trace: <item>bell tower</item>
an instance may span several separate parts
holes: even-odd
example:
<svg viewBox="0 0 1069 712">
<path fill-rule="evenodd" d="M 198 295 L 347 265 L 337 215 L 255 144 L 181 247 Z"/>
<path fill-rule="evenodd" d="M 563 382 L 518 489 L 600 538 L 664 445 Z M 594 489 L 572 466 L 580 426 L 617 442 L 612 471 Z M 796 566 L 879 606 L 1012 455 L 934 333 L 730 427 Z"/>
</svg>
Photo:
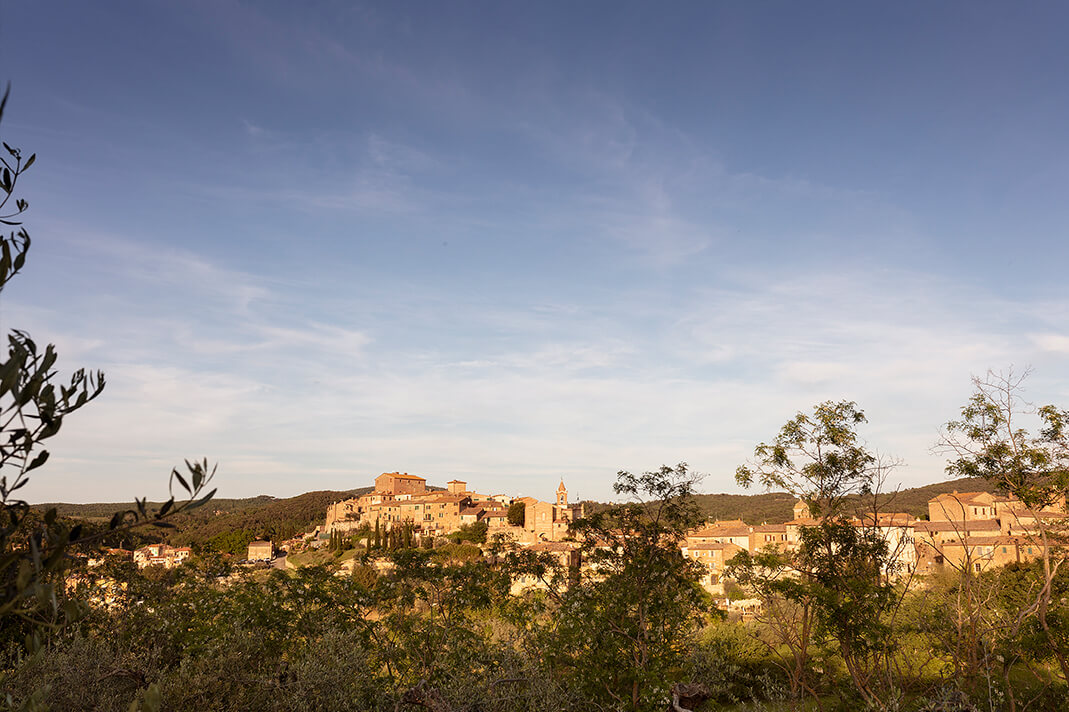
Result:
<svg viewBox="0 0 1069 712">
<path fill-rule="evenodd" d="M 557 489 L 557 506 L 565 509 L 568 505 L 568 491 L 564 484 L 562 479 Z"/>
</svg>

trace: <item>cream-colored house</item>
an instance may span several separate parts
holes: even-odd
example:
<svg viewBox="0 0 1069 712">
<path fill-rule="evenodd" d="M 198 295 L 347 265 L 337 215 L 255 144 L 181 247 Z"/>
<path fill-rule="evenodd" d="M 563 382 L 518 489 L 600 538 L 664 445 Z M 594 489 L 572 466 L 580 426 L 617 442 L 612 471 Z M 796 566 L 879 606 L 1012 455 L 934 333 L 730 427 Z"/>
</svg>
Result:
<svg viewBox="0 0 1069 712">
<path fill-rule="evenodd" d="M 272 542 L 264 540 L 258 540 L 251 542 L 248 546 L 248 552 L 247 559 L 250 561 L 271 561 L 274 557 L 274 552 Z"/>
</svg>

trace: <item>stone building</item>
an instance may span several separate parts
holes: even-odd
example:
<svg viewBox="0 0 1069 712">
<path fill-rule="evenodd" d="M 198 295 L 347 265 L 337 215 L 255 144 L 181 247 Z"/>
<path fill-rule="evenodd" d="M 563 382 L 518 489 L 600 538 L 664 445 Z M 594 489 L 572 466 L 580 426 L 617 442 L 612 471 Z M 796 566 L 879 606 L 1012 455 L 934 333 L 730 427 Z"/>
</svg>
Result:
<svg viewBox="0 0 1069 712">
<path fill-rule="evenodd" d="M 426 479 L 421 477 L 405 473 L 394 472 L 381 474 L 375 481 L 375 492 L 395 496 L 406 494 L 421 494 L 426 492 Z"/>
<path fill-rule="evenodd" d="M 528 533 L 532 534 L 535 541 L 559 541 L 566 536 L 571 522 L 583 516 L 584 509 L 582 504 L 568 504 L 568 491 L 562 479 L 556 491 L 556 503 L 540 501 L 532 498 L 521 498 L 526 505 L 525 511 L 524 528 Z"/>
<path fill-rule="evenodd" d="M 928 504 L 930 521 L 957 521 L 992 520 L 996 519 L 996 496 L 986 492 L 959 493 L 955 491 L 950 493 L 945 493 L 930 500 Z"/>
<path fill-rule="evenodd" d="M 250 561 L 271 561 L 274 557 L 274 549 L 272 542 L 264 540 L 257 540 L 252 542 L 248 546 L 247 559 Z"/>
<path fill-rule="evenodd" d="M 719 596 L 724 594 L 724 570 L 728 562 L 746 548 L 729 542 L 711 542 L 706 543 L 683 544 L 682 551 L 684 557 L 702 564 L 704 568 L 704 572 L 699 582 L 710 594 Z"/>
<path fill-rule="evenodd" d="M 189 558 L 192 552 L 189 547 L 174 547 L 164 544 L 152 544 L 136 549 L 133 553 L 133 561 L 140 569 L 149 566 L 162 566 L 166 568 L 172 568 L 181 564 Z"/>
</svg>

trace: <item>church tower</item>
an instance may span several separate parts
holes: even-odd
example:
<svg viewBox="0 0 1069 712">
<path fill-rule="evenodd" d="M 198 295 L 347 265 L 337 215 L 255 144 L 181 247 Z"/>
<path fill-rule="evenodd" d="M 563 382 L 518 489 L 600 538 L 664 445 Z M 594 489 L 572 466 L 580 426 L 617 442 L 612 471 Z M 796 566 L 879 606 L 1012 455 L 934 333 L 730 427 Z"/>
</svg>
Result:
<svg viewBox="0 0 1069 712">
<path fill-rule="evenodd" d="M 564 484 L 562 479 L 557 489 L 557 501 L 556 503 L 558 507 L 565 508 L 568 506 L 568 491 Z"/>
</svg>

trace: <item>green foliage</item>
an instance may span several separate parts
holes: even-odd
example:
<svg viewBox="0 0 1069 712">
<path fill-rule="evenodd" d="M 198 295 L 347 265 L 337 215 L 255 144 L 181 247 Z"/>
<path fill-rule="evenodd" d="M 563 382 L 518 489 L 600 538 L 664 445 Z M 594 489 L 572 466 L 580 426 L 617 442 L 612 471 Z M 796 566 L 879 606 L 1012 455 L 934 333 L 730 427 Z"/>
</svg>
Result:
<svg viewBox="0 0 1069 712">
<path fill-rule="evenodd" d="M 526 505 L 522 502 L 513 502 L 509 507 L 507 514 L 507 521 L 512 526 L 521 527 L 525 525 L 525 517 Z"/>
<path fill-rule="evenodd" d="M 459 529 L 446 535 L 446 538 L 455 543 L 469 542 L 475 544 L 485 544 L 487 538 L 488 522 L 474 522 L 476 523 L 462 525 Z"/>
<path fill-rule="evenodd" d="M 988 371 L 986 379 L 974 378 L 975 393 L 961 411 L 961 419 L 946 423 L 942 446 L 954 456 L 947 467 L 948 474 L 967 477 L 981 477 L 994 483 L 1001 491 L 1012 494 L 1030 508 L 1038 509 L 1062 502 L 1069 492 L 1069 411 L 1048 404 L 1033 411 L 1039 422 L 1038 432 L 1034 434 L 1019 426 L 1019 418 L 1030 413 L 1021 399 L 1022 384 L 1028 373 L 1016 377 L 1011 370 L 1003 375 Z"/>
<path fill-rule="evenodd" d="M 436 560 L 461 561 L 473 561 L 481 559 L 483 556 L 482 551 L 478 546 L 466 543 L 447 543 L 433 547 L 433 554 Z"/>
<path fill-rule="evenodd" d="M 240 531 L 248 533 L 248 539 L 238 547 L 235 540 L 225 549 L 239 555 L 241 547 L 258 538 L 280 541 L 301 535 L 323 521 L 323 515 L 327 506 L 341 498 L 350 496 L 347 492 L 329 491 L 316 491 L 289 498 L 279 499 L 260 497 L 243 504 L 234 511 L 218 514 L 208 508 L 175 519 L 178 530 L 168 532 L 167 541 L 174 545 L 192 545 L 210 542 L 231 532 Z"/>
<path fill-rule="evenodd" d="M 1040 548 L 1042 563 L 1032 584 L 1031 599 L 1009 627 L 1015 633 L 1037 626 L 1058 663 L 1062 682 L 1069 684 L 1069 640 L 1060 629 L 1057 611 L 1059 602 L 1053 597 L 1058 571 L 1069 563 L 1069 554 L 1065 547 L 1067 533 L 1064 522 L 1049 522 L 1040 513 L 1048 507 L 1064 508 L 1069 491 L 1069 412 L 1051 404 L 1033 409 L 1022 401 L 1023 383 L 1029 372 L 1017 376 L 1011 370 L 1004 373 L 988 372 L 985 378 L 973 378 L 975 392 L 961 411 L 961 418 L 947 423 L 940 445 L 952 458 L 947 467 L 949 474 L 984 477 L 999 490 L 1018 499 L 1035 522 L 1031 541 Z M 1038 430 L 1034 433 L 1021 426 L 1021 420 L 1029 416 L 1038 421 Z"/>
<path fill-rule="evenodd" d="M 706 686 L 713 702 L 721 704 L 753 703 L 787 698 L 790 684 L 767 647 L 758 642 L 742 623 L 714 622 L 698 635 L 689 658 L 689 678 Z"/>
<path fill-rule="evenodd" d="M 585 698 L 616 709 L 649 710 L 662 707 L 672 684 L 683 679 L 689 642 L 707 610 L 707 602 L 696 582 L 701 574 L 700 566 L 682 557 L 679 543 L 687 531 L 703 520 L 692 498 L 694 480 L 684 464 L 638 475 L 620 471 L 614 490 L 632 501 L 599 511 L 574 523 L 572 528 L 591 571 L 560 595 L 555 621 L 545 653 L 551 665 L 561 671 Z"/>
<path fill-rule="evenodd" d="M 205 542 L 206 548 L 222 553 L 228 554 L 244 559 L 248 553 L 248 544 L 257 538 L 254 532 L 246 529 L 239 529 L 219 533 Z"/>
<path fill-rule="evenodd" d="M 856 426 L 867 421 L 855 402 L 843 401 L 837 402 L 827 401 L 815 406 L 812 415 L 799 413 L 784 425 L 771 444 L 761 443 L 754 449 L 754 463 L 737 468 L 736 479 L 741 486 L 750 487 L 756 480 L 767 489 L 780 489 L 799 497 L 807 503 L 814 517 L 833 515 L 839 511 L 845 498 L 853 493 L 869 493 L 878 471 L 876 458 L 859 444 Z"/>
<path fill-rule="evenodd" d="M 795 697 L 810 689 L 810 646 L 828 637 L 834 640 L 856 691 L 866 705 L 885 706 L 884 698 L 895 694 L 893 686 L 884 674 L 892 648 L 891 630 L 885 618 L 897 602 L 896 591 L 885 575 L 893 565 L 887 545 L 874 527 L 860 527 L 847 520 L 843 509 L 851 497 L 868 495 L 881 483 L 884 473 L 879 460 L 862 446 L 855 427 L 866 420 L 854 402 L 825 402 L 815 406 L 812 416 L 801 412 L 785 424 L 772 444 L 760 443 L 755 449 L 755 462 L 738 468 L 737 481 L 747 487 L 757 478 L 766 487 L 780 487 L 805 501 L 818 522 L 799 529 L 799 542 L 796 550 L 739 554 L 731 563 L 729 574 L 764 600 L 763 623 L 772 647 L 784 646 L 790 653 L 782 658 Z"/>
</svg>

